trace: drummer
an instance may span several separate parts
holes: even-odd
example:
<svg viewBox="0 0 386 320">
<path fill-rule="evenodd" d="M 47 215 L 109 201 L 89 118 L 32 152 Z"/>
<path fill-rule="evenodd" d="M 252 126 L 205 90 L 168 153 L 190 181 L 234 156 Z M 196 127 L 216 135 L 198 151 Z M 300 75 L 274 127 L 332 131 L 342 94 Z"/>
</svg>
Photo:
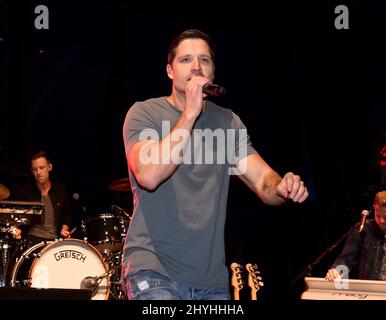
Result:
<svg viewBox="0 0 386 320">
<path fill-rule="evenodd" d="M 26 236 L 29 243 L 31 245 L 44 241 L 52 241 L 59 238 L 67 238 L 71 236 L 69 227 L 72 220 L 70 202 L 66 188 L 62 183 L 50 178 L 53 166 L 46 152 L 40 151 L 31 157 L 31 171 L 34 179 L 24 185 L 16 185 L 11 195 L 12 200 L 25 201 L 41 201 L 45 206 L 43 221 L 39 224 L 33 225 L 27 232 Z M 20 235 L 21 231 L 19 228 L 14 228 L 13 234 Z"/>
</svg>

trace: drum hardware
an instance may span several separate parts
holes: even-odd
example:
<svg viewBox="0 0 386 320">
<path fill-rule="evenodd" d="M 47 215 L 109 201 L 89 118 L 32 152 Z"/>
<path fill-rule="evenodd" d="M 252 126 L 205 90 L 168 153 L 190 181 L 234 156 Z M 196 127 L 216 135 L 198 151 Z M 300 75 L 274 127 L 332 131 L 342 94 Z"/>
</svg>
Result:
<svg viewBox="0 0 386 320">
<path fill-rule="evenodd" d="M 39 249 L 48 245 L 49 244 L 53 243 L 53 241 L 43 241 L 37 244 L 36 244 L 31 247 L 26 249 L 16 260 L 16 262 L 12 269 L 11 274 L 10 287 L 30 287 L 32 280 L 27 274 L 24 279 L 18 280 L 17 276 L 21 269 L 20 269 L 24 262 L 28 262 L 32 264 L 35 258 L 41 257 L 41 251 L 35 252 Z"/>
<path fill-rule="evenodd" d="M 44 203 L 38 202 L 7 201 L 0 201 L 0 224 L 5 225 L 0 228 L 1 241 L 0 248 L 0 255 L 2 270 L 2 279 L 0 279 L 0 286 L 5 286 L 7 281 L 7 270 L 9 266 L 9 262 L 10 246 L 11 248 L 9 233 L 15 230 L 16 226 L 33 224 L 34 223 L 40 223 L 42 219 L 44 211 Z M 0 185 L 0 194 L 3 192 Z M 0 198 L 3 198 L 1 194 Z"/>
<path fill-rule="evenodd" d="M 92 246 L 79 239 L 58 239 L 54 241 L 44 241 L 29 247 L 23 242 L 19 242 L 23 245 L 18 249 L 19 254 L 15 260 L 14 264 L 8 267 L 11 271 L 7 283 L 12 287 L 17 287 L 21 288 L 25 287 L 34 288 L 38 287 L 59 288 L 87 289 L 92 291 L 91 295 L 92 299 L 126 300 L 121 284 L 121 271 L 122 251 L 114 252 L 109 251 L 107 254 L 103 254 L 98 251 Z M 100 268 L 99 273 L 97 269 L 100 261 L 89 262 L 86 270 L 80 271 L 67 270 L 73 263 L 68 266 L 61 267 L 61 261 L 55 262 L 49 256 L 58 252 L 64 252 L 70 250 L 61 250 L 69 248 L 72 253 L 71 243 L 77 247 L 75 251 L 85 252 L 84 246 L 89 252 L 92 247 L 96 251 L 90 252 L 91 256 L 86 259 L 95 258 L 94 253 L 102 259 L 106 268 Z M 41 271 L 45 271 L 48 267 L 49 272 L 56 273 L 50 281 L 36 281 L 42 276 Z M 78 282 L 72 281 L 73 277 L 79 279 Z M 60 275 L 56 272 L 57 267 L 61 271 Z M 90 273 L 99 274 L 96 276 L 90 276 Z M 85 267 L 80 267 L 80 269 L 85 269 Z M 78 277 L 80 273 L 82 277 Z M 8 285 L 4 282 L 4 286 Z M 108 291 L 108 295 L 104 294 Z M 56 251 L 55 247 L 59 248 Z"/>
<path fill-rule="evenodd" d="M 9 239 L 4 240 L 6 241 L 0 240 L 0 257 L 2 261 L 2 266 L 1 264 L 2 269 L 2 273 L 0 276 L 2 277 L 0 280 L 0 287 L 4 287 L 6 286 L 7 272 L 9 261 L 9 252 L 10 246 L 8 240 Z"/>
<path fill-rule="evenodd" d="M 107 276 L 110 276 L 110 285 L 109 300 L 125 300 L 125 295 L 122 289 L 120 277 L 121 267 L 121 260 L 122 252 L 118 252 L 108 252 L 104 254 L 102 252 L 102 257 L 109 267 L 109 271 L 99 276 L 95 277 L 88 276 L 83 279 L 81 283 L 81 289 L 87 289 L 92 291 L 92 296 L 94 296 L 97 291 L 98 287 L 100 283 L 100 279 L 102 279 Z"/>
<path fill-rule="evenodd" d="M 18 255 L 12 257 L 12 263 L 8 266 L 7 279 L 3 284 L 0 278 L 0 286 L 8 284 L 13 287 L 80 289 L 85 286 L 92 291 L 92 299 L 106 299 L 121 300 L 125 298 L 121 285 L 120 275 L 123 244 L 126 233 L 125 218 L 130 217 L 126 211 L 115 205 L 111 207 L 112 212 L 98 215 L 83 221 L 81 226 L 84 233 L 83 239 L 64 239 L 60 238 L 53 241 L 39 243 L 32 246 L 27 244 L 18 249 Z M 7 221 L 8 225 L 0 226 L 0 230 L 9 237 L 10 225 L 17 221 L 24 225 L 31 224 L 34 218 L 41 218 L 44 211 L 44 203 L 0 201 L 0 221 Z M 9 251 L 12 241 L 8 242 L 8 238 L 3 241 L 0 237 L 0 259 L 5 254 L 4 262 L 10 262 Z M 78 254 L 85 254 L 89 255 L 85 261 L 86 267 L 75 267 L 76 263 L 70 256 Z M 64 256 L 56 261 L 53 257 L 61 251 Z M 89 273 L 99 275 L 92 277 Z M 71 235 L 75 228 L 70 231 Z M 67 259 L 69 264 L 65 264 Z"/>
<path fill-rule="evenodd" d="M 35 202 L 9 201 L 0 201 L 0 223 L 7 224 L 23 224 L 23 225 L 40 223 L 42 219 L 44 211 L 44 203 L 39 202 Z"/>
<path fill-rule="evenodd" d="M 131 217 L 129 213 L 128 213 L 122 208 L 116 205 L 111 205 L 112 212 L 117 211 L 119 215 L 120 214 L 126 216 L 129 220 L 130 222 L 131 218 Z"/>
<path fill-rule="evenodd" d="M 97 279 L 98 285 L 92 296 L 93 300 L 108 299 L 110 291 L 110 275 L 112 272 L 102 258 L 102 256 L 96 248 L 78 239 L 63 239 L 48 243 L 42 242 L 26 250 L 17 261 L 12 270 L 11 277 L 11 286 L 16 286 L 38 288 L 82 289 L 81 285 L 85 283 L 89 285 L 94 283 L 84 279 Z M 100 274 L 100 276 L 95 277 L 89 277 L 89 273 Z M 32 264 L 28 264 L 32 261 Z"/>
<path fill-rule="evenodd" d="M 0 232 L 3 233 L 8 233 L 10 231 L 10 227 L 8 226 L 4 227 L 0 227 Z"/>
<path fill-rule="evenodd" d="M 111 274 L 110 281 L 110 291 L 109 300 L 125 300 L 126 297 L 122 289 L 121 280 L 121 271 L 122 263 L 121 265 L 122 257 L 122 250 L 118 251 L 109 251 L 102 253 L 102 257 L 109 267 L 110 273 Z"/>
<path fill-rule="evenodd" d="M 15 232 L 16 228 L 15 226 L 9 226 L 9 224 L 8 224 L 4 227 L 0 226 L 0 233 L 8 233 L 13 234 Z"/>
<path fill-rule="evenodd" d="M 98 291 L 98 288 L 102 280 L 103 279 L 108 276 L 110 276 L 116 271 L 113 269 L 99 276 L 92 277 L 90 276 L 85 277 L 82 281 L 80 287 L 82 289 L 87 289 L 92 291 L 92 297 L 96 295 Z"/>
<path fill-rule="evenodd" d="M 83 221 L 81 225 L 84 237 L 84 241 L 88 242 L 98 249 L 103 255 L 107 255 L 111 252 L 116 252 L 121 250 L 123 246 L 123 240 L 126 233 L 126 228 L 122 219 L 122 218 L 112 213 L 105 213 L 97 215 L 88 217 Z"/>
<path fill-rule="evenodd" d="M 10 267 L 9 263 L 11 262 L 12 255 L 13 243 L 11 239 L 10 234 L 15 235 L 16 233 L 16 227 L 7 223 L 3 226 L 0 226 L 0 271 L 1 269 L 0 276 L 0 287 L 5 287 L 7 284 L 7 278 L 8 270 Z"/>
<path fill-rule="evenodd" d="M 122 252 L 119 252 L 114 255 L 114 259 L 110 260 L 109 266 L 113 271 L 112 275 L 110 279 L 110 299 L 115 300 L 126 300 L 126 296 L 124 292 L 123 291 L 121 281 L 121 266 Z"/>
</svg>

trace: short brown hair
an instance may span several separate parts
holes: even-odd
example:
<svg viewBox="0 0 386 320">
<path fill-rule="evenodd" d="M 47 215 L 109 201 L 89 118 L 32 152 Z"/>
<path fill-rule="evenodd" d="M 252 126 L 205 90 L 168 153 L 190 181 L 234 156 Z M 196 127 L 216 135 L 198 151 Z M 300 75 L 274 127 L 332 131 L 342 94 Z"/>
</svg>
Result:
<svg viewBox="0 0 386 320">
<path fill-rule="evenodd" d="M 385 191 L 381 191 L 376 194 L 375 196 L 374 203 L 378 205 L 379 206 L 386 206 L 386 189 Z"/>
<path fill-rule="evenodd" d="M 176 49 L 181 42 L 186 39 L 201 39 L 205 41 L 208 45 L 210 50 L 211 57 L 214 63 L 215 57 L 215 46 L 210 36 L 203 32 L 199 30 L 195 29 L 190 29 L 183 32 L 179 35 L 172 41 L 168 51 L 168 64 L 172 64 L 173 61 L 175 57 L 176 51 Z"/>
<path fill-rule="evenodd" d="M 35 160 L 39 158 L 45 158 L 48 163 L 52 163 L 51 162 L 46 152 L 44 151 L 40 151 L 32 155 L 31 159 L 31 163 L 34 159 Z"/>
</svg>

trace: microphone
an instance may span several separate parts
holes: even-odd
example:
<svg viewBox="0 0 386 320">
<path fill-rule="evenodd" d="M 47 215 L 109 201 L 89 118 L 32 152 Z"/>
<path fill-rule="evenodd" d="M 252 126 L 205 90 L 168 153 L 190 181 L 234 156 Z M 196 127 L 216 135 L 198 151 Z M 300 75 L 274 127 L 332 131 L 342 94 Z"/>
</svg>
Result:
<svg viewBox="0 0 386 320">
<path fill-rule="evenodd" d="M 99 285 L 98 277 L 93 277 L 87 276 L 82 280 L 80 285 L 80 289 L 87 289 L 91 291 L 93 296 L 97 293 Z"/>
<path fill-rule="evenodd" d="M 207 94 L 209 96 L 222 96 L 226 94 L 227 90 L 223 87 L 216 84 L 210 83 L 206 83 L 203 87 L 203 93 Z"/>
<path fill-rule="evenodd" d="M 113 268 L 112 270 L 103 274 L 102 275 L 93 277 L 89 276 L 85 277 L 81 282 L 80 287 L 80 289 L 87 289 L 91 291 L 93 296 L 97 294 L 99 285 L 102 279 L 116 272 L 115 271 Z"/>
<path fill-rule="evenodd" d="M 359 234 L 363 229 L 366 219 L 369 214 L 369 211 L 368 210 L 364 210 L 361 212 L 362 218 L 361 216 L 361 220 L 359 224 L 358 230 Z"/>
<path fill-rule="evenodd" d="M 77 201 L 79 204 L 79 206 L 82 210 L 84 214 L 87 214 L 87 212 L 86 208 L 80 200 L 80 196 L 79 193 L 74 192 L 72 196 L 73 200 Z"/>
</svg>

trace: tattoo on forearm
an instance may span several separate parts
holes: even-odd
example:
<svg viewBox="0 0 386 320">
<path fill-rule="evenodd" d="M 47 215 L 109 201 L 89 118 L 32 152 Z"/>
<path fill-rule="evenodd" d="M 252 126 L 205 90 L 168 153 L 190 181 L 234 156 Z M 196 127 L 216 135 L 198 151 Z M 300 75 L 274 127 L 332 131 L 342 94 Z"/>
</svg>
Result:
<svg viewBox="0 0 386 320">
<path fill-rule="evenodd" d="M 265 181 L 262 188 L 263 192 L 267 192 L 265 193 L 270 194 L 272 190 L 272 183 L 269 183 L 269 181 Z"/>
<path fill-rule="evenodd" d="M 274 176 L 269 176 L 265 178 L 262 188 L 263 192 L 270 196 L 273 192 L 274 194 L 276 190 L 276 187 L 280 181 L 281 180 L 279 176 L 273 175 Z"/>
</svg>

